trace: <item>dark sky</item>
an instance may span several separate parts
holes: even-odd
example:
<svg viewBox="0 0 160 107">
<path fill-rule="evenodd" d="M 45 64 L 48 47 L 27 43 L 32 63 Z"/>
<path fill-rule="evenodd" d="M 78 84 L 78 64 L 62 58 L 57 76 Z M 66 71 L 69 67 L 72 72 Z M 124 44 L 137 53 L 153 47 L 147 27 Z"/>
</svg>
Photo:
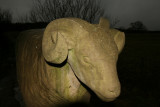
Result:
<svg viewBox="0 0 160 107">
<path fill-rule="evenodd" d="M 143 22 L 147 27 L 148 29 L 155 30 L 160 30 L 160 0 L 103 0 L 104 2 L 104 6 L 106 10 L 106 14 L 107 12 L 111 15 L 109 16 L 118 17 L 118 19 L 120 19 L 118 26 L 124 26 L 124 27 L 129 25 L 129 23 L 134 22 L 138 20 Z"/>
<path fill-rule="evenodd" d="M 151 30 L 160 30 L 160 0 L 102 0 L 102 8 L 103 6 L 105 10 L 105 14 L 109 15 L 109 16 L 114 18 L 118 18 L 120 21 L 117 25 L 117 27 L 128 27 L 131 22 L 140 21 L 142 21 L 147 28 Z M 29 11 L 32 6 L 32 1 L 34 0 L 0 0 L 0 7 L 3 8 L 7 8 L 11 9 L 13 13 L 15 18 L 18 16 L 23 15 Z"/>
</svg>

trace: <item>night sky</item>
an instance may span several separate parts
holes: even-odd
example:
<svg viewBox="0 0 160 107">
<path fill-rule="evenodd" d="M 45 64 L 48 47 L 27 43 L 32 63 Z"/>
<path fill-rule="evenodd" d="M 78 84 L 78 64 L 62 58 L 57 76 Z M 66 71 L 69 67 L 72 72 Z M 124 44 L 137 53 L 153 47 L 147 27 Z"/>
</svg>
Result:
<svg viewBox="0 0 160 107">
<path fill-rule="evenodd" d="M 133 22 L 138 21 L 142 21 L 145 26 L 150 30 L 160 30 L 160 0 L 102 0 L 102 6 L 105 10 L 105 15 L 106 15 L 110 17 L 117 18 L 121 21 L 115 26 L 120 27 L 128 28 L 130 23 Z M 14 19 L 18 16 L 19 16 L 23 15 L 29 11 L 32 6 L 32 1 L 34 0 L 0 0 L 0 7 L 3 8 L 11 9 L 13 14 L 14 14 Z"/>
</svg>

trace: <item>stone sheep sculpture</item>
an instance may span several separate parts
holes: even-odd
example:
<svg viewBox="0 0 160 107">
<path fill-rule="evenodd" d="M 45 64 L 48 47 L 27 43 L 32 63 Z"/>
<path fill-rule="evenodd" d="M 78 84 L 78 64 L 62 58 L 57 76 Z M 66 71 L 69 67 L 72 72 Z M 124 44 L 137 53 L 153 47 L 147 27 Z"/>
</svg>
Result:
<svg viewBox="0 0 160 107">
<path fill-rule="evenodd" d="M 116 64 L 118 59 L 118 55 L 121 51 L 124 46 L 125 42 L 125 37 L 124 33 L 119 31 L 115 29 L 110 29 L 109 23 L 107 19 L 101 18 L 99 24 L 91 24 L 83 20 L 76 18 L 63 18 L 52 21 L 45 29 L 30 30 L 22 32 L 19 37 L 17 41 L 16 52 L 17 74 L 18 81 L 23 98 L 25 103 L 27 107 L 45 107 L 56 106 L 60 104 L 65 104 L 69 102 L 89 102 L 90 98 L 90 93 L 86 87 L 90 89 L 102 100 L 107 102 L 112 101 L 119 96 L 120 92 L 120 84 L 117 73 L 116 68 Z"/>
</svg>

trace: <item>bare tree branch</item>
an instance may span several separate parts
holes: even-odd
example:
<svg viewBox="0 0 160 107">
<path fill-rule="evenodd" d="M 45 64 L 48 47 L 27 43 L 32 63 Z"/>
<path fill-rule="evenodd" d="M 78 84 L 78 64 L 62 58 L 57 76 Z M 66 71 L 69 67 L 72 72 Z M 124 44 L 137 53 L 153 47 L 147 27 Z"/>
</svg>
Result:
<svg viewBox="0 0 160 107">
<path fill-rule="evenodd" d="M 0 8 L 0 23 L 11 23 L 12 21 L 12 15 L 10 10 L 5 10 Z"/>
<path fill-rule="evenodd" d="M 104 10 L 100 8 L 100 0 L 98 0 L 98 2 L 95 1 L 97 0 L 46 0 L 43 2 L 40 0 L 34 0 L 33 7 L 30 12 L 28 16 L 31 22 L 49 22 L 55 19 L 67 17 L 73 17 L 80 18 L 89 22 L 94 23 L 95 23 L 96 18 L 102 17 L 104 13 Z"/>
</svg>

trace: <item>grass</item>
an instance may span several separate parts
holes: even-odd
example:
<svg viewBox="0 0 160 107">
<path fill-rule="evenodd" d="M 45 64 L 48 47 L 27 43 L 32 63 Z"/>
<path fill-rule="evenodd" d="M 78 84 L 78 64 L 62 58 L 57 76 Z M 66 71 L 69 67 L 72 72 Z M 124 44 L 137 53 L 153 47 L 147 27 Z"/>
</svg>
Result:
<svg viewBox="0 0 160 107">
<path fill-rule="evenodd" d="M 91 101 L 92 105 L 114 107 L 159 107 L 160 105 L 160 91 L 159 93 L 160 87 L 160 80 L 159 82 L 160 74 L 160 66 L 159 68 L 160 60 L 160 33 L 156 32 L 155 33 L 151 33 L 147 32 L 149 33 L 126 33 L 126 43 L 124 48 L 122 52 L 119 56 L 119 59 L 117 64 L 117 68 L 120 81 L 122 86 L 122 90 L 121 94 L 119 98 L 113 102 L 109 103 L 105 103 L 99 100 L 95 97 L 93 97 Z M 0 106 L 4 106 L 8 107 L 13 106 L 20 106 L 14 97 L 15 95 L 13 88 L 17 86 L 16 75 L 15 54 L 14 54 L 16 38 L 19 33 L 19 31 L 12 31 L 10 32 L 1 32 L 0 37 L 1 35 L 0 46 L 0 102 Z M 10 103 L 12 105 L 9 105 L 9 101 Z"/>
<path fill-rule="evenodd" d="M 126 33 L 126 43 L 125 47 L 123 51 L 120 55 L 118 63 L 118 72 L 122 87 L 122 91 L 121 95 L 118 99 L 125 99 L 129 100 L 130 104 L 129 106 L 132 107 L 159 107 L 160 103 L 160 98 L 159 100 L 160 92 L 159 94 L 160 86 L 160 80 L 159 82 L 160 74 L 159 70 L 160 68 L 159 66 L 160 62 L 160 33 Z"/>
</svg>

